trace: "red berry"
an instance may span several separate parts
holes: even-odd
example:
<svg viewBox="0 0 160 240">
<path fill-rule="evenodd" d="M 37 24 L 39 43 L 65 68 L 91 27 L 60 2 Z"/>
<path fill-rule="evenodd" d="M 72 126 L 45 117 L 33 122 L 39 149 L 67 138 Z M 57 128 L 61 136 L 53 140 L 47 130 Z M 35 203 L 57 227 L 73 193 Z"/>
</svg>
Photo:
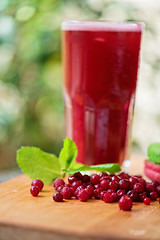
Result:
<svg viewBox="0 0 160 240">
<path fill-rule="evenodd" d="M 113 197 L 113 201 L 116 202 L 119 200 L 119 197 L 117 193 L 115 192 L 116 193 L 111 193 L 111 194 Z"/>
<path fill-rule="evenodd" d="M 95 185 L 99 183 L 100 176 L 96 174 L 93 174 L 90 178 L 90 182 Z"/>
<path fill-rule="evenodd" d="M 39 188 L 35 186 L 31 186 L 30 191 L 31 195 L 35 197 L 36 196 L 38 196 L 39 192 Z"/>
<path fill-rule="evenodd" d="M 101 189 L 99 188 L 95 189 L 94 190 L 94 191 L 93 195 L 95 199 L 100 199 L 100 195 Z"/>
<path fill-rule="evenodd" d="M 130 184 L 129 180 L 125 179 L 121 179 L 119 182 L 119 188 L 121 189 L 128 190 L 130 188 Z"/>
<path fill-rule="evenodd" d="M 111 193 L 105 193 L 103 196 L 103 200 L 105 203 L 109 203 L 113 202 L 114 198 Z"/>
<path fill-rule="evenodd" d="M 83 175 L 82 178 L 82 182 L 85 183 L 89 182 L 90 180 L 90 176 L 86 175 Z"/>
<path fill-rule="evenodd" d="M 133 188 L 137 193 L 141 193 L 144 192 L 144 188 L 145 189 L 143 184 L 139 183 L 135 183 L 133 186 Z"/>
<path fill-rule="evenodd" d="M 109 187 L 109 180 L 104 179 L 104 181 L 103 179 L 100 183 L 100 187 L 104 190 L 107 190 Z"/>
<path fill-rule="evenodd" d="M 129 174 L 123 172 L 119 174 L 119 177 L 122 179 L 129 179 L 130 178 Z"/>
<path fill-rule="evenodd" d="M 77 181 L 77 179 L 72 173 L 70 176 L 69 174 L 68 181 L 70 184 L 71 184 L 76 181 Z"/>
<path fill-rule="evenodd" d="M 109 176 L 104 176 L 99 179 L 99 183 L 100 182 L 104 180 L 107 180 L 112 181 L 112 177 L 108 175 Z"/>
<path fill-rule="evenodd" d="M 156 189 L 156 191 L 160 197 L 160 187 L 159 185 Z"/>
<path fill-rule="evenodd" d="M 108 173 L 102 172 L 99 173 L 100 178 L 104 176 L 108 176 Z"/>
<path fill-rule="evenodd" d="M 147 193 L 145 192 L 143 192 L 139 194 L 139 201 L 143 202 L 144 199 L 147 198 Z"/>
<path fill-rule="evenodd" d="M 83 189 L 79 191 L 77 196 L 79 200 L 84 202 L 88 200 L 89 196 L 86 190 L 84 189 Z"/>
<path fill-rule="evenodd" d="M 149 195 L 151 200 L 154 201 L 158 198 L 158 196 L 157 192 L 150 192 L 150 194 Z"/>
<path fill-rule="evenodd" d="M 119 186 L 118 182 L 114 181 L 111 181 L 109 184 L 109 188 L 115 190 L 115 191 L 118 190 Z"/>
<path fill-rule="evenodd" d="M 145 199 L 144 197 L 143 203 L 147 205 L 150 205 L 150 198 L 146 197 Z"/>
<path fill-rule="evenodd" d="M 127 193 L 127 194 L 131 199 L 133 202 L 137 201 L 138 199 L 138 195 L 135 190 L 129 190 Z"/>
<path fill-rule="evenodd" d="M 74 176 L 78 179 L 76 180 L 82 180 L 82 174 L 80 172 L 76 172 L 75 174 L 74 172 Z"/>
<path fill-rule="evenodd" d="M 93 198 L 92 197 L 94 193 L 94 189 L 93 185 L 88 185 L 85 190 L 86 190 L 86 191 L 88 194 L 89 198 Z"/>
<path fill-rule="evenodd" d="M 126 192 L 124 189 L 119 189 L 117 192 L 117 193 L 119 197 L 120 198 L 127 193 Z"/>
<path fill-rule="evenodd" d="M 132 176 L 132 177 L 129 178 L 130 185 L 130 189 L 131 187 L 132 189 L 134 184 L 139 182 L 138 179 L 138 178 Z"/>
<path fill-rule="evenodd" d="M 148 183 L 147 181 L 146 186 L 146 190 L 147 192 L 151 192 L 155 191 L 156 188 L 155 187 L 152 183 Z"/>
<path fill-rule="evenodd" d="M 140 183 L 145 186 L 146 186 L 146 181 L 142 178 L 138 178 L 139 183 Z"/>
<path fill-rule="evenodd" d="M 78 181 L 72 183 L 71 188 L 73 192 L 80 186 L 82 185 L 82 183 L 79 179 Z"/>
<path fill-rule="evenodd" d="M 55 193 L 53 196 L 53 200 L 56 202 L 63 202 L 63 195 L 59 192 Z"/>
<path fill-rule="evenodd" d="M 120 177 L 115 175 L 115 176 L 112 177 L 112 181 L 115 181 L 119 183 L 119 181 L 122 179 Z"/>
<path fill-rule="evenodd" d="M 151 184 L 152 184 L 157 188 L 159 185 L 160 187 L 160 183 L 157 181 L 152 181 Z"/>
<path fill-rule="evenodd" d="M 55 179 L 55 181 L 53 183 L 53 187 L 56 191 L 59 186 L 64 186 L 65 184 L 64 180 L 59 178 Z"/>
<path fill-rule="evenodd" d="M 113 189 L 108 189 L 107 192 L 108 193 L 113 194 L 111 193 L 115 193 L 115 190 Z"/>
<path fill-rule="evenodd" d="M 121 197 L 119 201 L 119 206 L 120 210 L 127 211 L 131 211 L 132 207 L 132 203 L 133 205 L 131 198 L 127 195 L 125 195 Z"/>
<path fill-rule="evenodd" d="M 61 191 L 61 195 L 62 194 L 64 199 L 71 199 L 72 195 L 73 197 L 73 192 L 71 188 L 67 187 L 63 187 Z"/>
<path fill-rule="evenodd" d="M 101 191 L 100 194 L 100 199 L 103 200 L 103 197 L 106 192 L 105 190 L 103 191 Z"/>
<path fill-rule="evenodd" d="M 31 184 L 31 186 L 35 186 L 39 188 L 39 192 L 40 191 L 43 189 L 44 183 L 39 179 L 34 179 Z"/>
</svg>

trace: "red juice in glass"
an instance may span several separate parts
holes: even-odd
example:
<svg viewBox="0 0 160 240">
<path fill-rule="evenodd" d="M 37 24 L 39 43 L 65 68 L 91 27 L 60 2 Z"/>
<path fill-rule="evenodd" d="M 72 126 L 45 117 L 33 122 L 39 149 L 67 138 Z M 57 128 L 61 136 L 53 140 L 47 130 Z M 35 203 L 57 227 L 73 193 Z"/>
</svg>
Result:
<svg viewBox="0 0 160 240">
<path fill-rule="evenodd" d="M 65 109 L 66 136 L 74 140 L 78 148 L 78 154 L 77 161 L 83 163 L 90 165 L 94 164 L 113 163 L 122 163 L 127 157 L 130 138 L 130 130 L 132 123 L 136 88 L 141 36 L 143 25 L 131 22 L 126 23 L 122 23 L 79 21 L 64 21 L 62 24 L 62 43 L 63 59 L 64 77 L 63 86 Z"/>
</svg>

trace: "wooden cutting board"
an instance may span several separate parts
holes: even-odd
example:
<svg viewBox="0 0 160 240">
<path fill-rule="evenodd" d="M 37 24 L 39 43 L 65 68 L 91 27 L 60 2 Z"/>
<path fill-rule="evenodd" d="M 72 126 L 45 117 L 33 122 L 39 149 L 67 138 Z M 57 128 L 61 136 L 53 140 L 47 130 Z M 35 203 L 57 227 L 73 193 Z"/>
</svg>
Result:
<svg viewBox="0 0 160 240">
<path fill-rule="evenodd" d="M 118 203 L 107 204 L 100 200 L 90 200 L 86 202 L 81 202 L 74 199 L 66 201 L 62 203 L 57 203 L 52 200 L 53 191 L 52 186 L 45 186 L 39 197 L 32 197 L 29 192 L 31 180 L 24 175 L 20 176 L 7 182 L 0 184 L 0 240 L 28 240 L 26 239 L 33 240 L 79 240 L 81 239 L 86 240 L 95 239 L 99 240 L 108 239 L 160 239 L 160 206 L 158 201 L 152 202 L 150 206 L 147 206 L 142 203 L 134 203 L 132 211 L 128 212 L 119 211 Z M 133 156 L 131 163 L 131 173 L 139 174 L 142 173 L 144 157 Z"/>
</svg>

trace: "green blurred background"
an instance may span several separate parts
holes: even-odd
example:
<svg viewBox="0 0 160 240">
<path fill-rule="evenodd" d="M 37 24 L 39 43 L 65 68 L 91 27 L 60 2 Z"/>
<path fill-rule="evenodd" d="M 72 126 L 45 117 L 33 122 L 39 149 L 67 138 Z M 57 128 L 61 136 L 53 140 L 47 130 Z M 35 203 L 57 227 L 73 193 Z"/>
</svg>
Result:
<svg viewBox="0 0 160 240">
<path fill-rule="evenodd" d="M 63 19 L 92 20 L 99 19 L 103 20 L 120 21 L 132 20 L 145 22 L 146 28 L 142 44 L 142 58 L 137 91 L 137 95 L 133 131 L 133 151 L 145 154 L 148 144 L 152 141 L 158 141 L 160 137 L 160 55 L 159 47 L 160 45 L 160 5 L 159 0 L 145 1 L 130 0 L 126 1 L 96 0 L 14 0 L 0 0 L 0 169 L 12 168 L 16 166 L 16 150 L 22 145 L 32 145 L 37 146 L 46 151 L 58 153 L 62 145 L 62 140 L 64 137 L 64 116 L 62 90 L 61 42 L 60 24 Z"/>
</svg>

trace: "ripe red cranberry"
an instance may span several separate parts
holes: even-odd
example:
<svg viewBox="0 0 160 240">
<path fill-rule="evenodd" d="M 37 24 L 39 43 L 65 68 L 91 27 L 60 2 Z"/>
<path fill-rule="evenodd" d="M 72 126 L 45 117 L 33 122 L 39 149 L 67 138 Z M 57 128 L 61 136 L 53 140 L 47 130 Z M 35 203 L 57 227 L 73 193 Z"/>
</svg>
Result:
<svg viewBox="0 0 160 240">
<path fill-rule="evenodd" d="M 72 195 L 73 197 L 73 192 L 71 188 L 67 187 L 63 187 L 61 191 L 61 195 L 62 194 L 64 199 L 71 199 Z"/>
<path fill-rule="evenodd" d="M 116 193 L 111 193 L 111 194 L 113 197 L 113 202 L 117 202 L 119 199 L 119 197 L 117 193 L 115 192 Z"/>
<path fill-rule="evenodd" d="M 146 181 L 142 178 L 138 178 L 139 183 L 140 183 L 145 186 L 144 187 L 146 186 Z"/>
<path fill-rule="evenodd" d="M 152 184 L 157 188 L 159 185 L 160 187 L 160 183 L 157 181 L 152 181 L 151 184 Z"/>
<path fill-rule="evenodd" d="M 84 189 L 83 189 L 79 191 L 77 196 L 79 200 L 84 202 L 88 200 L 89 196 L 86 190 Z"/>
<path fill-rule="evenodd" d="M 160 203 L 160 197 L 159 199 L 159 205 Z"/>
<path fill-rule="evenodd" d="M 103 200 L 105 203 L 109 203 L 113 202 L 114 198 L 111 193 L 105 193 L 103 196 Z"/>
<path fill-rule="evenodd" d="M 109 180 L 105 179 L 100 182 L 100 187 L 104 190 L 108 189 L 109 187 Z"/>
<path fill-rule="evenodd" d="M 120 210 L 127 211 L 131 211 L 132 207 L 132 203 L 133 205 L 131 198 L 127 195 L 125 195 L 121 197 L 119 201 L 119 206 Z"/>
<path fill-rule="evenodd" d="M 127 194 L 131 199 L 134 203 L 135 202 L 138 200 L 138 195 L 135 190 L 129 190 L 127 193 Z"/>
<path fill-rule="evenodd" d="M 145 189 L 143 184 L 139 183 L 135 183 L 133 186 L 133 188 L 137 193 L 141 193 L 144 192 Z"/>
<path fill-rule="evenodd" d="M 115 192 L 115 190 L 113 189 L 109 189 L 108 188 L 107 193 L 111 193 L 111 194 Z"/>
<path fill-rule="evenodd" d="M 85 175 L 82 176 L 82 182 L 85 183 L 89 182 L 90 180 L 90 176 L 89 176 L 85 174 Z"/>
<path fill-rule="evenodd" d="M 146 186 L 146 191 L 148 192 L 152 192 L 156 190 L 155 186 L 151 183 L 148 183 L 147 181 Z"/>
<path fill-rule="evenodd" d="M 78 181 L 72 183 L 71 188 L 73 192 L 80 186 L 82 185 L 82 183 L 79 179 Z"/>
<path fill-rule="evenodd" d="M 127 193 L 126 192 L 124 189 L 119 189 L 117 192 L 117 193 L 119 197 L 120 198 Z"/>
<path fill-rule="evenodd" d="M 38 179 L 34 179 L 31 184 L 31 186 L 35 186 L 39 188 L 39 192 L 40 191 L 43 189 L 44 183 L 43 184 L 42 180 Z"/>
<path fill-rule="evenodd" d="M 145 192 L 143 192 L 139 194 L 139 201 L 142 202 L 143 202 L 144 199 L 147 198 L 147 193 Z"/>
<path fill-rule="evenodd" d="M 130 185 L 130 189 L 131 187 L 132 189 L 134 184 L 139 182 L 138 179 L 138 178 L 132 176 L 132 177 L 129 178 Z"/>
<path fill-rule="evenodd" d="M 119 183 L 119 182 L 121 179 L 119 176 L 115 175 L 112 177 L 112 181 L 115 181 Z"/>
<path fill-rule="evenodd" d="M 112 181 L 112 177 L 108 175 L 109 176 L 104 176 L 99 179 L 99 183 L 100 182 L 104 180 Z"/>
<path fill-rule="evenodd" d="M 53 196 L 53 200 L 56 202 L 63 202 L 63 195 L 59 192 L 55 193 Z"/>
<path fill-rule="evenodd" d="M 58 187 L 56 191 L 58 192 L 62 192 L 61 191 L 64 186 L 62 185 Z"/>
<path fill-rule="evenodd" d="M 95 189 L 94 190 L 94 191 L 93 195 L 95 199 L 100 199 L 100 195 L 101 189 L 99 188 Z"/>
<path fill-rule="evenodd" d="M 156 191 L 160 197 L 160 186 L 157 186 Z"/>
<path fill-rule="evenodd" d="M 94 186 L 95 190 L 96 188 L 100 188 L 100 184 L 98 183 L 99 184 L 95 184 Z"/>
<path fill-rule="evenodd" d="M 109 188 L 115 190 L 115 191 L 118 190 L 119 186 L 118 182 L 114 181 L 111 181 L 109 184 Z M 121 181 L 122 181 L 122 180 L 121 179 Z"/>
<path fill-rule="evenodd" d="M 149 195 L 151 200 L 154 201 L 158 198 L 158 196 L 157 192 L 150 192 L 150 194 Z"/>
<path fill-rule="evenodd" d="M 126 173 L 122 172 L 118 175 L 121 179 L 129 179 L 130 177 L 130 175 Z"/>
<path fill-rule="evenodd" d="M 77 195 L 78 197 L 78 192 L 83 189 L 84 189 L 84 186 L 81 185 L 78 187 L 77 188 L 73 193 L 73 195 L 77 198 L 78 198 Z"/>
<path fill-rule="evenodd" d="M 68 181 L 70 184 L 71 184 L 76 181 L 77 181 L 77 179 L 72 173 L 70 176 L 69 174 Z"/>
<path fill-rule="evenodd" d="M 76 180 L 82 180 L 82 174 L 80 172 L 76 172 L 75 174 L 74 172 L 74 176 L 78 179 Z"/>
<path fill-rule="evenodd" d="M 143 203 L 147 205 L 150 205 L 150 198 L 146 197 L 145 199 L 144 197 Z"/>
<path fill-rule="evenodd" d="M 100 176 L 96 174 L 93 174 L 90 178 L 90 182 L 95 185 L 99 183 Z"/>
<path fill-rule="evenodd" d="M 94 193 L 94 189 L 93 185 L 88 185 L 86 188 L 86 190 L 88 194 L 89 197 L 87 198 L 92 198 L 92 197 Z"/>
<path fill-rule="evenodd" d="M 108 176 L 108 173 L 104 172 L 100 172 L 99 174 L 100 178 L 104 176 Z"/>
<path fill-rule="evenodd" d="M 100 194 L 100 199 L 103 200 L 103 197 L 106 192 L 105 190 L 103 191 L 101 191 Z"/>
<path fill-rule="evenodd" d="M 63 179 L 58 178 L 54 180 L 56 181 L 53 182 L 53 187 L 56 191 L 58 187 L 62 185 L 63 187 L 65 184 L 65 183 Z"/>
<path fill-rule="evenodd" d="M 125 179 L 121 179 L 119 182 L 119 188 L 121 189 L 128 190 L 130 188 L 130 184 L 129 180 Z"/>
<path fill-rule="evenodd" d="M 35 197 L 36 196 L 38 196 L 39 192 L 39 188 L 35 186 L 31 186 L 30 191 L 31 195 Z"/>
</svg>

